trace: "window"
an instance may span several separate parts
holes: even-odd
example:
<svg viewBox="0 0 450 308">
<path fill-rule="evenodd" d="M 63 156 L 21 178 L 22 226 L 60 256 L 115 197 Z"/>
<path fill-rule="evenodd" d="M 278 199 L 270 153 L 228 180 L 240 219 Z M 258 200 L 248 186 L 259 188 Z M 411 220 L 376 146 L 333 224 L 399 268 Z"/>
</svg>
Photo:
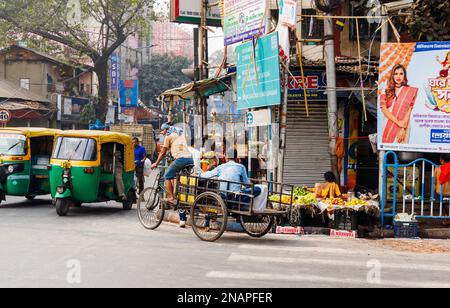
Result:
<svg viewBox="0 0 450 308">
<path fill-rule="evenodd" d="M 0 155 L 21 156 L 27 155 L 26 154 L 26 138 L 24 135 L 8 134 L 0 134 Z"/>
<path fill-rule="evenodd" d="M 20 79 L 20 88 L 27 90 L 30 90 L 30 79 Z"/>
<path fill-rule="evenodd" d="M 97 150 L 96 141 L 93 139 L 81 138 L 77 138 L 59 137 L 53 154 L 53 158 L 58 159 L 80 161 L 95 161 L 97 158 Z"/>
<path fill-rule="evenodd" d="M 308 17 L 304 17 L 302 21 L 302 38 L 305 39 L 322 39 L 324 34 L 324 21 L 316 18 Z M 306 9 L 302 10 L 302 15 L 306 16 L 315 15 L 316 15 L 316 11 L 312 9 Z"/>
<path fill-rule="evenodd" d="M 379 28 L 381 20 L 373 19 L 360 19 L 358 20 L 360 39 L 364 40 L 381 39 L 381 31 L 379 31 L 374 35 L 375 31 Z M 352 16 L 367 16 L 369 8 L 362 6 L 357 6 L 350 4 L 350 10 Z M 354 41 L 357 40 L 356 21 L 351 19 L 350 24 L 350 39 Z M 376 13 L 376 15 L 380 15 L 380 13 Z"/>
</svg>

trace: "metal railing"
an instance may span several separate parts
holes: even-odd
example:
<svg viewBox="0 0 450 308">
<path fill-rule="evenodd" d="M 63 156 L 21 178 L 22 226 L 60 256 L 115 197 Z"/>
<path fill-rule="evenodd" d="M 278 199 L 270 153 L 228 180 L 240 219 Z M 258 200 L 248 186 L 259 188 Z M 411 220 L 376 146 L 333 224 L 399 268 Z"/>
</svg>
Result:
<svg viewBox="0 0 450 308">
<path fill-rule="evenodd" d="M 426 159 L 419 159 L 407 164 L 399 164 L 399 159 L 395 152 L 391 151 L 385 154 L 383 162 L 383 170 L 381 202 L 381 225 L 384 226 L 386 217 L 395 217 L 398 212 L 412 214 L 416 214 L 416 218 L 421 219 L 450 219 L 450 196 L 443 196 L 444 186 L 436 187 L 437 180 L 435 176 L 436 170 L 440 166 Z M 387 182 L 389 173 L 393 177 L 392 194 L 392 208 L 391 212 L 386 212 L 386 209 L 389 204 L 387 189 Z M 401 196 L 401 201 L 397 200 L 400 190 L 398 184 L 402 185 L 403 192 Z M 394 163 L 388 163 L 390 157 L 392 157 Z M 404 173 L 399 178 L 400 172 Z M 448 213 L 444 217 L 444 211 Z"/>
</svg>

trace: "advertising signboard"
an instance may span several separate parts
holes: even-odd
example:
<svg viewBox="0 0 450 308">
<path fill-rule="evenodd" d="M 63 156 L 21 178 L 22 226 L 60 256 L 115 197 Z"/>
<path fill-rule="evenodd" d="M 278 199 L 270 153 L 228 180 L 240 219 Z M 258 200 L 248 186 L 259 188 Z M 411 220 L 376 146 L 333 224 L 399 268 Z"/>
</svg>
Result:
<svg viewBox="0 0 450 308">
<path fill-rule="evenodd" d="M 427 42 L 423 43 L 382 43 L 381 52 L 378 99 L 378 150 L 385 150 L 440 153 L 450 151 L 450 78 L 449 74 L 450 64 L 450 42 Z"/>
<path fill-rule="evenodd" d="M 225 40 L 225 46 L 231 45 L 235 43 L 244 41 L 252 38 L 259 33 L 264 35 L 266 28 L 264 19 L 267 6 L 267 0 L 224 0 L 224 21 L 223 28 Z"/>
<path fill-rule="evenodd" d="M 281 104 L 281 88 L 278 33 L 276 32 L 259 39 L 255 46 L 253 42 L 249 42 L 241 45 L 236 48 L 237 60 L 237 104 L 239 110 L 266 107 Z"/>
<path fill-rule="evenodd" d="M 288 27 L 292 28 L 296 26 L 297 22 L 297 1 L 295 0 L 279 0 L 279 5 L 280 19 L 281 23 Z"/>
<path fill-rule="evenodd" d="M 138 105 L 138 94 L 139 96 L 138 80 L 121 80 L 120 83 L 120 103 L 121 107 L 137 107 Z"/>
<path fill-rule="evenodd" d="M 111 87 L 111 91 L 115 91 L 119 90 L 120 78 L 120 60 L 119 55 L 118 53 L 114 53 L 111 57 L 110 62 L 111 60 L 110 67 L 110 73 Z"/>
<path fill-rule="evenodd" d="M 170 18 L 171 22 L 176 22 L 188 24 L 200 25 L 201 15 L 201 4 L 200 0 L 170 0 Z M 210 26 L 221 27 L 221 18 L 219 6 L 215 6 L 208 9 L 207 14 L 207 25 Z M 216 1 L 208 1 L 211 2 L 218 2 Z"/>
<path fill-rule="evenodd" d="M 288 93 L 288 101 L 304 101 L 304 87 L 306 87 L 306 91 L 307 95 L 309 101 L 318 101 L 327 100 L 326 89 L 326 76 L 325 72 L 304 72 L 304 83 L 300 72 L 292 72 L 293 76 L 289 76 Z"/>
</svg>

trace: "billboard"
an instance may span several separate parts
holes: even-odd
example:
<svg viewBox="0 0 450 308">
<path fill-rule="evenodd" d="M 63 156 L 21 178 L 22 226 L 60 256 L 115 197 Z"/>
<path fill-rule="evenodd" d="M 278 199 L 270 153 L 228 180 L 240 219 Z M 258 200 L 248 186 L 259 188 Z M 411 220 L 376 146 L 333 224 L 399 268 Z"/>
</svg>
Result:
<svg viewBox="0 0 450 308">
<path fill-rule="evenodd" d="M 450 151 L 450 78 L 449 74 L 450 64 L 450 42 L 428 42 L 424 43 L 386 43 L 381 45 L 381 58 L 379 72 L 378 111 L 378 150 L 385 150 L 438 153 Z"/>
<path fill-rule="evenodd" d="M 139 96 L 138 80 L 121 80 L 120 83 L 120 103 L 121 107 L 137 107 L 138 105 L 138 94 Z"/>
<path fill-rule="evenodd" d="M 304 89 L 306 86 L 306 93 L 309 101 L 320 101 L 327 100 L 326 87 L 326 76 L 325 72 L 304 72 L 304 83 L 300 72 L 295 72 L 291 72 L 293 76 L 289 76 L 288 93 L 288 101 L 304 101 Z"/>
<path fill-rule="evenodd" d="M 237 104 L 239 110 L 277 105 L 281 104 L 281 89 L 280 66 L 279 47 L 278 32 L 259 38 L 258 42 L 250 42 L 240 45 L 236 48 L 237 62 Z"/>
<path fill-rule="evenodd" d="M 242 0 L 238 1 L 234 0 L 224 0 L 224 22 L 223 27 L 225 42 L 225 46 L 251 39 L 252 38 L 259 33 L 264 35 L 266 28 L 264 19 L 267 5 L 267 0 Z"/>
<path fill-rule="evenodd" d="M 200 0 L 170 0 L 170 21 L 188 24 L 200 25 L 201 21 L 201 4 Z M 207 25 L 210 26 L 221 27 L 221 21 L 220 8 L 217 6 L 213 6 L 215 7 L 208 8 L 207 15 Z M 209 1 L 211 3 L 218 1 Z"/>
</svg>

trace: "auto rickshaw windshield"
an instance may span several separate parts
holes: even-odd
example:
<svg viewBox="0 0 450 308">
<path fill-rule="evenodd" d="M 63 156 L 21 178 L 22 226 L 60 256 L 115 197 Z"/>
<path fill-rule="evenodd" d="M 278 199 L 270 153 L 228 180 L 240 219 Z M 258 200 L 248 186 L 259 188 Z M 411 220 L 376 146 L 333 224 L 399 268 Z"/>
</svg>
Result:
<svg viewBox="0 0 450 308">
<path fill-rule="evenodd" d="M 95 161 L 97 158 L 97 142 L 93 139 L 85 138 L 63 137 L 58 137 L 54 151 L 52 158 L 56 159 L 69 160 L 80 161 Z"/>
<path fill-rule="evenodd" d="M 27 154 L 25 144 L 26 146 L 26 138 L 24 135 L 16 134 L 0 134 L 0 156 L 23 156 Z"/>
</svg>

